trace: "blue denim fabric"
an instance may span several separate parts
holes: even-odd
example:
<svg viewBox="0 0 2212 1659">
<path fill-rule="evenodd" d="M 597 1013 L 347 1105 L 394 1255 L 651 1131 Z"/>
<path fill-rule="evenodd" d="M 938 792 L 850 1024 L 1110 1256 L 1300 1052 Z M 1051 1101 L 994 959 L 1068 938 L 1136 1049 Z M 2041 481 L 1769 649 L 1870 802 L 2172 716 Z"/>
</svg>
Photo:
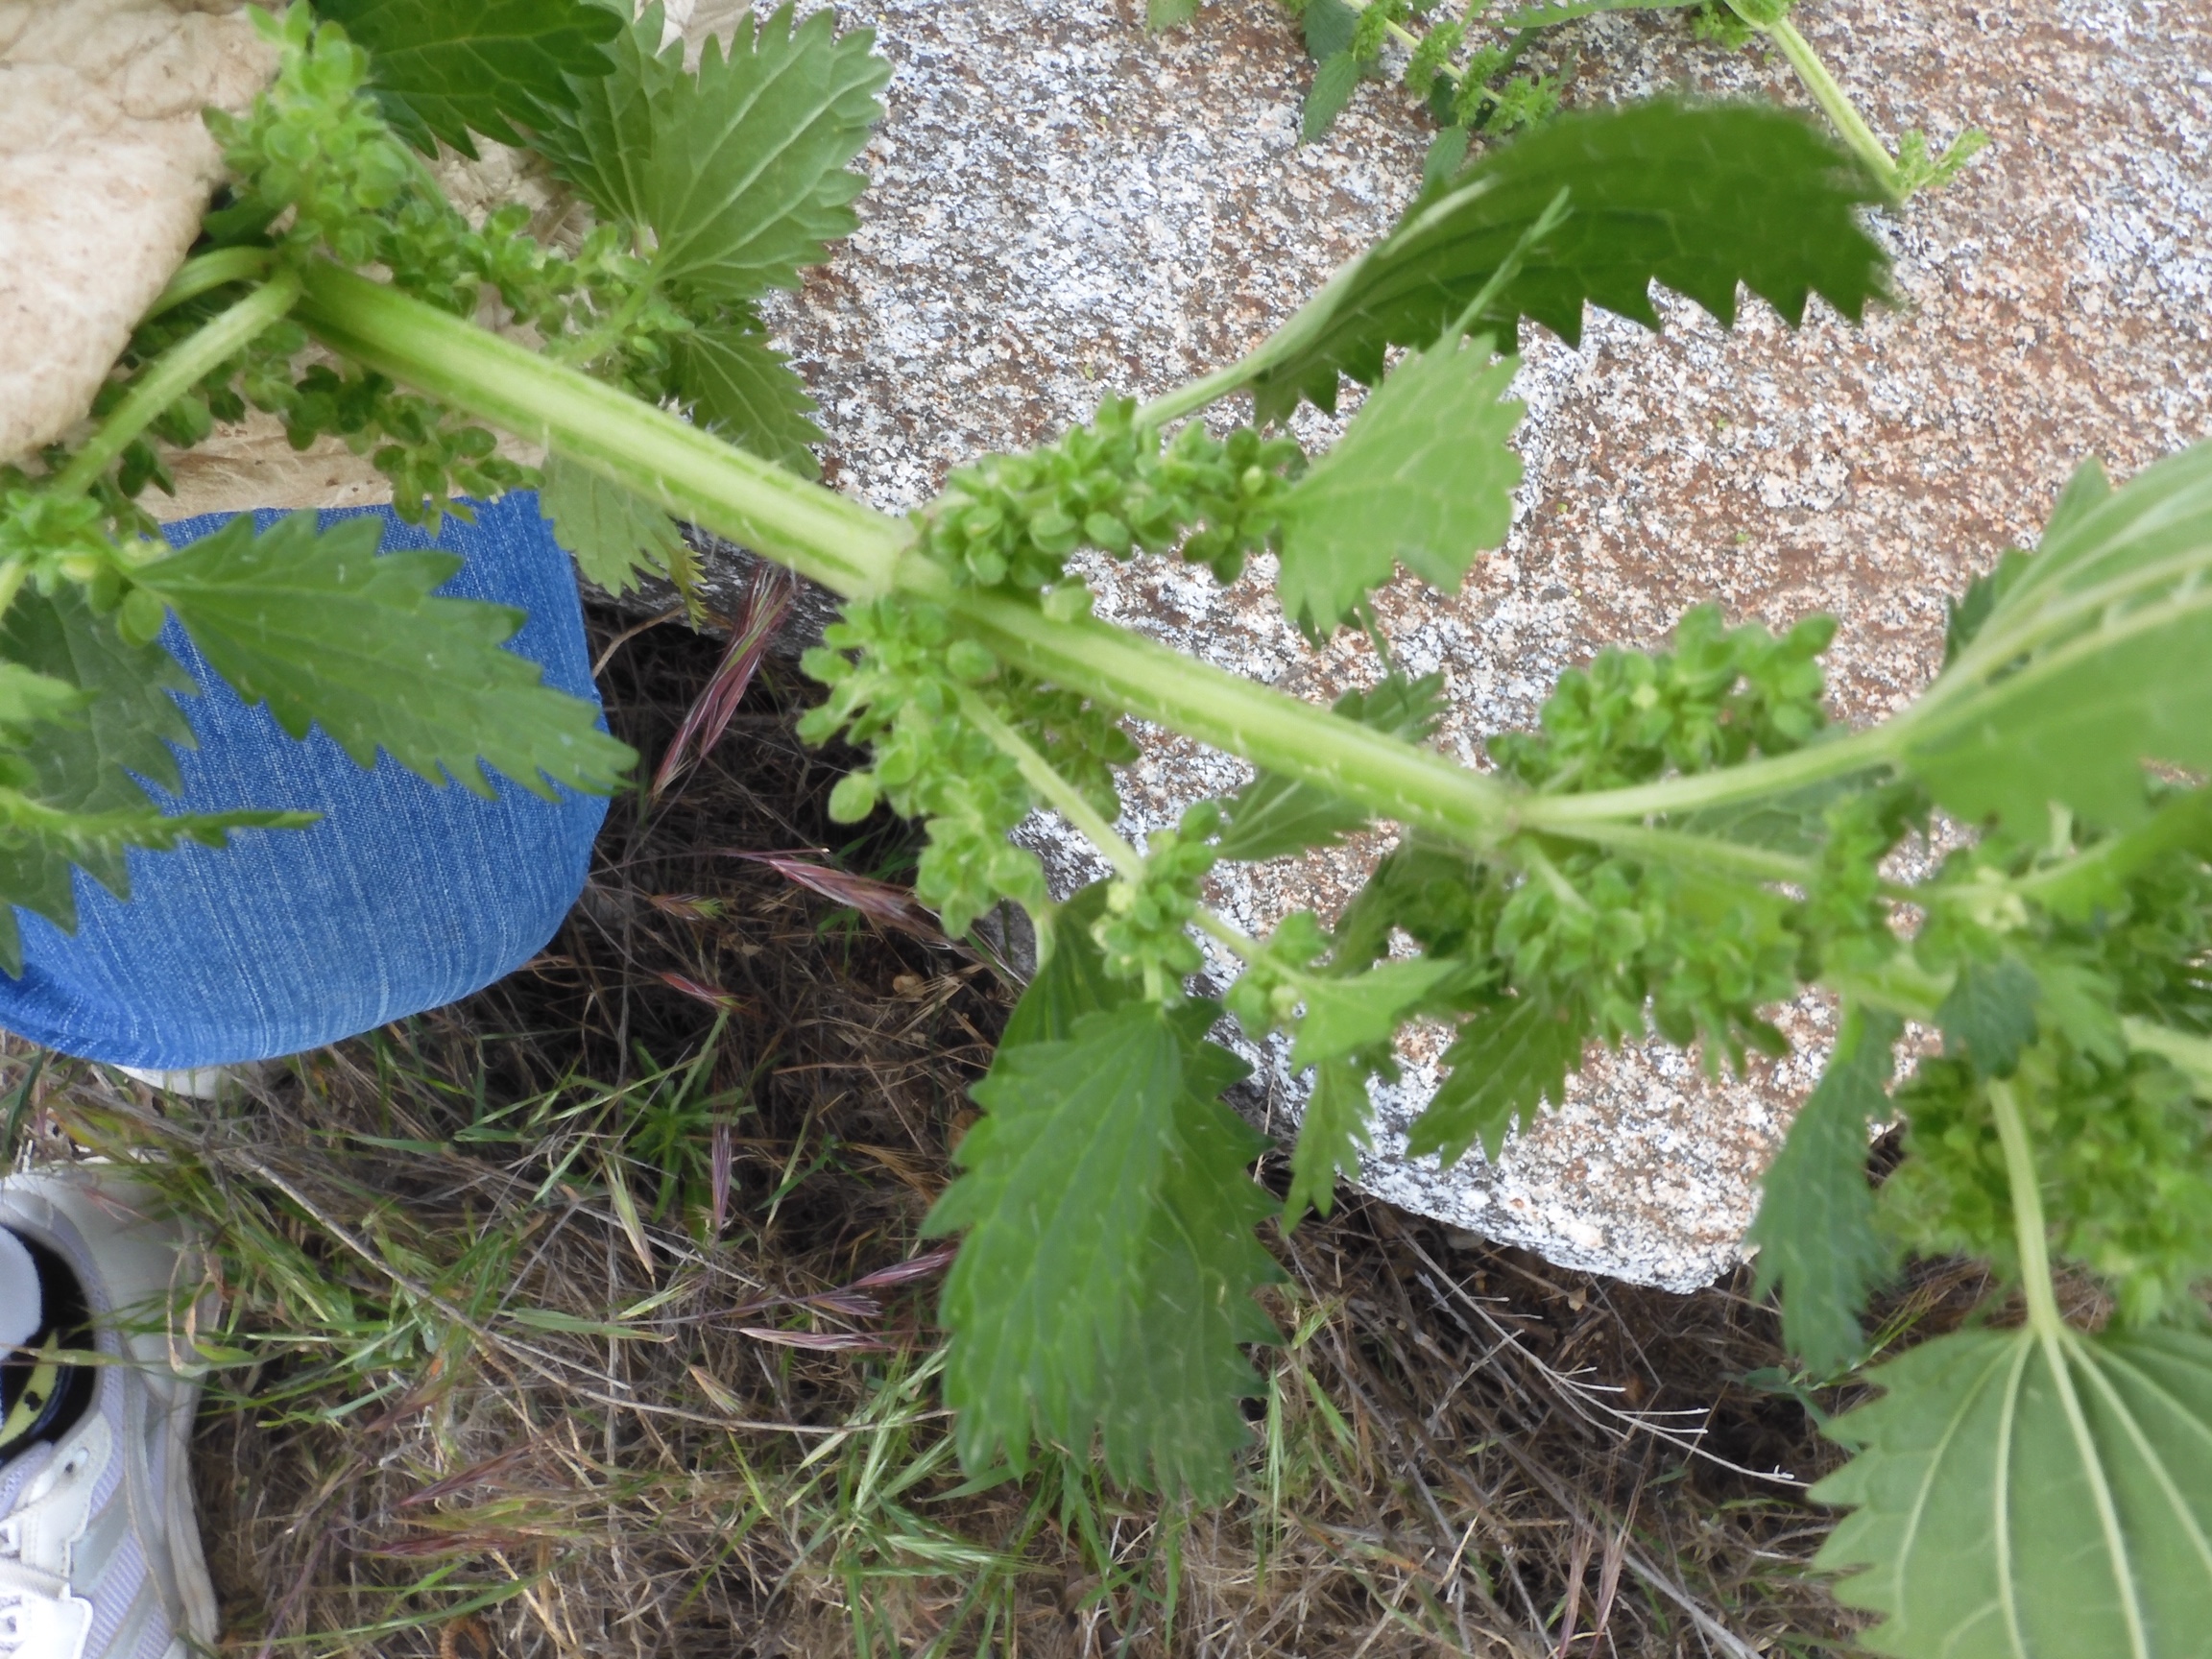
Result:
<svg viewBox="0 0 2212 1659">
<path fill-rule="evenodd" d="M 129 903 L 77 874 L 80 926 L 74 937 L 19 909 L 27 971 L 19 981 L 0 976 L 0 1027 L 64 1052 L 115 1064 L 178 1069 L 275 1057 L 332 1042 L 468 995 L 518 967 L 546 944 L 581 890 L 606 801 L 565 791 L 550 803 L 498 779 L 496 800 L 424 782 L 386 757 L 364 772 L 319 730 L 294 742 L 264 708 L 248 708 L 214 675 L 173 621 L 161 638 L 202 687 L 180 701 L 200 745 L 180 755 L 183 795 L 154 791 L 164 811 L 307 807 L 326 816 L 307 830 L 235 832 L 228 849 L 131 854 Z M 596 701 L 574 576 L 527 492 L 477 508 L 474 525 L 448 519 L 435 540 L 377 508 L 323 514 L 325 523 L 367 510 L 386 517 L 385 549 L 444 547 L 468 561 L 442 592 L 525 608 L 530 620 L 507 647 L 541 663 L 552 686 Z M 227 521 L 212 515 L 165 527 L 170 543 L 182 546 Z"/>
</svg>

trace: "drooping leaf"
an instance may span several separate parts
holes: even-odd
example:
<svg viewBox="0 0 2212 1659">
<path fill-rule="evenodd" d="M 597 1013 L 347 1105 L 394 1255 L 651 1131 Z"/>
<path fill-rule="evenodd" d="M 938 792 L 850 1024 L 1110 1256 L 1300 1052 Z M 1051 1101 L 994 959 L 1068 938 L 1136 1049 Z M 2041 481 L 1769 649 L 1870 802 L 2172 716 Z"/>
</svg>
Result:
<svg viewBox="0 0 2212 1659">
<path fill-rule="evenodd" d="M 1307 982 L 1302 991 L 1304 1013 L 1298 1024 L 1292 1063 L 1300 1067 L 1320 1065 L 1387 1042 L 1407 1015 L 1458 971 L 1458 964 L 1447 959 L 1416 957 L 1381 963 L 1360 973 L 1340 977 L 1316 977 Z"/>
<path fill-rule="evenodd" d="M 1880 188 L 1812 122 L 1771 107 L 1744 104 L 1699 108 L 1663 101 L 1560 117 L 1485 156 L 1449 181 L 1424 190 L 1390 234 L 1331 282 L 1260 354 L 1252 387 L 1261 420 L 1286 419 L 1301 396 L 1333 410 L 1340 373 L 1371 387 L 1382 379 L 1388 347 L 1429 348 L 1469 304 L 1563 187 L 1571 193 L 1568 220 L 1535 245 L 1479 326 L 1511 332 L 1524 316 L 1576 343 L 1586 301 L 1656 327 L 1648 288 L 1654 280 L 1694 300 L 1725 324 L 1733 321 L 1740 283 L 1764 298 L 1794 325 L 1814 293 L 1854 320 L 1885 288 L 1886 255 L 1857 220 L 1858 205 L 1881 200 Z"/>
<path fill-rule="evenodd" d="M 1368 824 L 1364 811 L 1315 786 L 1262 771 L 1229 803 L 1227 827 L 1215 844 L 1222 859 L 1251 861 L 1277 857 L 1333 844 Z M 1394 673 L 1370 690 L 1346 692 L 1333 705 L 1333 712 L 1367 727 L 1416 742 L 1426 739 L 1443 709 L 1443 678 L 1433 673 L 1412 681 Z"/>
<path fill-rule="evenodd" d="M 866 181 L 848 170 L 883 110 L 874 94 L 889 79 L 890 66 L 872 50 L 873 32 L 859 29 L 838 37 L 830 12 L 815 12 L 795 26 L 788 3 L 765 19 L 741 18 L 726 57 L 718 41 L 708 43 L 696 75 L 683 77 L 653 99 L 654 141 L 645 178 L 645 219 L 660 241 L 655 266 L 663 282 L 708 298 L 743 302 L 773 287 L 797 287 L 799 269 L 826 258 L 829 243 L 849 234 L 858 221 L 850 205 Z"/>
<path fill-rule="evenodd" d="M 1994 819 L 2023 838 L 2040 838 L 2057 803 L 2086 824 L 2121 829 L 2141 820 L 2152 807 L 2143 766 L 2153 761 L 2200 771 L 2212 765 L 2212 443 L 2201 443 L 2145 470 L 2118 491 L 2103 492 L 2101 475 L 2079 474 L 2033 556 L 2021 562 L 1988 605 L 1980 625 L 1923 698 L 1898 722 L 1899 758 L 1946 808 L 1972 823 Z"/>
<path fill-rule="evenodd" d="M 1144 1002 L 1080 1016 L 1066 1038 L 1000 1048 L 990 1076 L 974 1091 L 985 1113 L 957 1151 L 965 1171 L 930 1213 L 927 1232 L 966 1231 L 945 1290 L 941 1313 L 952 1335 L 946 1377 L 964 1462 L 978 1470 L 1000 1458 L 1022 1470 L 1038 1436 L 1082 1453 L 1096 1443 L 1114 1479 L 1203 1495 L 1220 1492 L 1246 1430 L 1236 1403 L 1256 1382 L 1237 1345 L 1271 1334 L 1248 1292 L 1274 1274 L 1251 1231 L 1273 1202 L 1243 1171 L 1262 1142 L 1210 1094 L 1242 1069 L 1202 1040 L 1215 1008 L 1200 1002 L 1171 1015 Z"/>
<path fill-rule="evenodd" d="M 0 653 L 13 663 L 71 687 L 86 699 L 81 720 L 43 723 L 18 734 L 12 750 L 30 771 L 22 785 L 36 800 L 61 811 L 90 816 L 149 810 L 152 806 L 139 777 L 174 792 L 182 784 L 172 745 L 194 747 L 192 732 L 171 693 L 196 689 L 186 672 L 157 644 L 129 645 L 116 631 L 113 617 L 95 614 L 76 589 L 60 589 L 53 596 L 20 592 L 0 621 Z M 0 847 L 0 886 L 13 902 L 46 916 L 68 931 L 76 926 L 69 857 L 28 838 L 20 846 Z M 80 862 L 93 878 L 118 895 L 128 892 L 127 870 L 119 852 L 111 858 L 100 846 L 87 846 Z"/>
<path fill-rule="evenodd" d="M 1347 50 L 1336 51 L 1317 64 L 1301 114 L 1301 136 L 1310 144 L 1325 134 L 1348 103 L 1360 79 L 1362 64 Z"/>
<path fill-rule="evenodd" d="M 308 815 L 244 812 L 162 818 L 138 779 L 176 792 L 183 783 L 172 746 L 194 748 L 194 736 L 173 695 L 196 689 L 182 667 L 157 644 L 131 645 L 118 633 L 113 615 L 97 615 L 75 588 L 60 588 L 51 597 L 28 589 L 16 596 L 0 622 L 0 653 L 12 677 L 30 673 L 63 691 L 75 706 L 62 717 L 15 728 L 7 748 L 13 778 L 12 821 L 0 834 L 0 967 L 12 975 L 21 971 L 20 942 L 12 908 L 20 905 L 73 932 L 77 922 L 72 865 L 124 899 L 131 892 L 125 852 L 133 846 L 164 851 L 183 838 L 217 846 L 228 829 L 288 827 L 311 821 Z"/>
<path fill-rule="evenodd" d="M 1294 1226 L 1309 1208 L 1326 1218 L 1333 1211 L 1336 1175 L 1358 1177 L 1359 1150 L 1371 1145 L 1370 1118 L 1373 1107 L 1366 1087 L 1366 1067 L 1338 1059 L 1322 1065 L 1303 1112 L 1290 1160 L 1291 1183 L 1284 1204 L 1285 1224 Z"/>
<path fill-rule="evenodd" d="M 756 321 L 748 326 L 725 325 L 678 336 L 671 352 L 677 383 L 696 421 L 735 445 L 808 479 L 818 478 L 821 467 L 808 445 L 823 442 L 825 435 L 810 418 L 817 406 L 788 361 L 768 343 Z"/>
<path fill-rule="evenodd" d="M 2017 955 L 2008 954 L 1991 961 L 1970 960 L 1960 965 L 1952 987 L 1937 1010 L 1937 1022 L 1945 1035 L 1946 1046 L 1969 1056 L 1984 1074 L 1995 1077 L 2009 1076 L 2017 1067 L 2022 1050 L 2035 1040 L 2037 1029 L 2036 1003 L 2041 990 L 2034 971 Z"/>
<path fill-rule="evenodd" d="M 524 614 L 509 607 L 431 595 L 462 563 L 450 554 L 415 552 L 376 555 L 381 524 L 373 517 L 345 520 L 321 533 L 313 513 L 299 513 L 258 535 L 245 517 L 132 574 L 137 586 L 169 607 L 209 663 L 249 702 L 266 702 L 281 728 L 297 738 L 318 725 L 360 765 L 372 765 L 379 747 L 418 776 L 441 782 L 441 769 L 479 795 L 493 792 L 478 758 L 535 793 L 551 797 L 551 781 L 581 790 L 609 792 L 635 758 L 634 751 L 595 727 L 594 706 L 541 685 L 540 665 L 499 647 L 520 627 Z"/>
<path fill-rule="evenodd" d="M 471 131 L 506 144 L 522 142 L 515 124 L 533 129 L 546 125 L 549 112 L 573 106 L 576 83 L 605 76 L 611 64 L 603 46 L 622 31 L 621 17 L 608 7 L 573 0 L 317 0 L 316 11 L 324 20 L 337 23 L 371 55 L 371 84 L 395 130 L 425 154 L 434 153 L 438 139 L 472 156 Z"/>
<path fill-rule="evenodd" d="M 1886 1394 L 1835 1421 L 1827 1431 L 1858 1455 L 1812 1490 L 1815 1501 L 1851 1508 L 1815 1558 L 1818 1568 L 1851 1574 L 1834 1586 L 1839 1600 L 1885 1616 L 1860 1642 L 1901 1659 L 2019 1659 L 2020 1655 L 2117 1655 L 2154 1659 L 2202 1655 L 2212 1623 L 2212 1338 L 2197 1330 L 2087 1337 L 2070 1331 L 2049 1343 L 2027 1331 L 1969 1331 L 1930 1340 L 1870 1374 Z"/>
<path fill-rule="evenodd" d="M 1451 1072 L 1408 1132 L 1408 1156 L 1435 1153 L 1447 1166 L 1479 1142 L 1486 1158 L 1494 1161 L 1507 1132 L 1518 1122 L 1532 1121 L 1544 1104 L 1558 1105 L 1564 1098 L 1566 1077 L 1579 1066 L 1588 1031 L 1587 1018 L 1580 1010 L 1524 993 L 1501 1007 L 1485 1011 L 1467 1022 L 1444 1057 Z"/>
<path fill-rule="evenodd" d="M 685 548 L 677 526 L 664 510 L 593 471 L 558 455 L 549 455 L 542 469 L 540 506 L 561 546 L 574 557 L 582 576 L 611 593 L 621 594 L 637 587 L 640 570 L 668 575 L 684 560 Z"/>
<path fill-rule="evenodd" d="M 1875 1198 L 1866 1177 L 1869 1126 L 1887 1107 L 1893 1046 L 1903 1027 L 1895 1015 L 1852 1006 L 1844 1012 L 1835 1047 L 1819 1084 L 1799 1109 L 1780 1151 L 1763 1178 L 1761 1205 L 1744 1242 L 1754 1248 L 1760 1294 L 1780 1292 L 1787 1343 L 1815 1376 L 1832 1376 L 1859 1358 L 1865 1344 L 1860 1322 L 1869 1293 L 1891 1271 L 1892 1252 L 1875 1225 Z"/>
<path fill-rule="evenodd" d="M 1493 357 L 1486 337 L 1468 344 L 1450 339 L 1406 361 L 1370 394 L 1339 442 L 1317 460 L 1283 498 L 1280 598 L 1286 614 L 1310 635 L 1327 634 L 1400 564 L 1444 593 L 1456 595 L 1477 554 L 1503 543 L 1511 521 L 1512 493 L 1522 477 L 1521 462 L 1506 444 L 1525 407 L 1504 396 L 1518 362 Z"/>
</svg>

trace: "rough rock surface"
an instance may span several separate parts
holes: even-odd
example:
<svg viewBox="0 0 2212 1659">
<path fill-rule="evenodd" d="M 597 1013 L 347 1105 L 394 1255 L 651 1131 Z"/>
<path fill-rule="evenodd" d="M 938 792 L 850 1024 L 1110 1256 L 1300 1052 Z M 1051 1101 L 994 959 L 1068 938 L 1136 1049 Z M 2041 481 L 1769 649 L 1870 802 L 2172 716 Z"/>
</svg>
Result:
<svg viewBox="0 0 2212 1659">
<path fill-rule="evenodd" d="M 1845 619 L 1832 661 L 1838 713 L 1863 721 L 1909 699 L 1937 664 L 1945 594 L 2036 528 L 2074 462 L 2095 451 L 2121 476 L 2206 433 L 2212 413 L 2212 10 L 2173 0 L 1825 0 L 1797 18 L 1881 133 L 1983 127 L 1995 145 L 1959 182 L 1886 221 L 1903 303 L 1859 331 L 1819 309 L 1795 335 L 1755 301 L 1732 335 L 1679 302 L 1663 336 L 1598 318 L 1577 352 L 1542 334 L 1526 341 L 1526 478 L 1512 540 L 1450 601 L 1406 582 L 1382 596 L 1382 620 L 1411 668 L 1445 672 L 1454 703 L 1442 746 L 1473 762 L 1482 732 L 1529 725 L 1551 678 L 1610 641 L 1656 642 L 1688 605 L 1709 597 L 1777 627 L 1819 608 Z M 1309 74 L 1290 25 L 1268 0 L 1217 0 L 1165 41 L 1142 33 L 1141 0 L 862 0 L 848 15 L 875 23 L 896 70 L 856 238 L 777 318 L 825 405 L 830 481 L 889 509 L 926 499 L 948 467 L 982 449 L 1028 445 L 1085 416 L 1104 390 L 1152 394 L 1238 353 L 1391 219 L 1416 180 L 1424 125 L 1394 87 L 1370 84 L 1322 143 L 1297 144 L 1298 105 Z M 1571 1263 L 1676 1287 L 1702 1282 L 1732 1262 L 1766 1162 L 1820 1062 L 1826 1013 L 1812 1000 L 1786 1015 L 1802 1052 L 1738 1084 L 1706 1080 L 1694 1059 L 1658 1048 L 1593 1063 L 1563 1109 L 1511 1142 L 1497 1167 L 1408 1162 L 1397 1135 L 1434 1085 L 1431 1043 L 1380 1104 L 1387 1126 L 1364 1183 L 1390 1200 Z M 1158 563 L 1095 570 L 1104 613 L 1315 701 L 1378 673 L 1361 644 L 1303 656 L 1258 572 L 1225 592 L 1199 572 Z M 1677 18 L 1613 15 L 1553 37 L 1582 62 L 1575 95 L 1595 101 L 1682 84 L 1805 102 L 1782 62 L 1692 43 Z M 1248 926 L 1349 897 L 1378 846 L 1232 875 L 1213 897 Z M 1142 832 L 1240 773 L 1177 739 L 1150 733 L 1123 828 Z M 1035 831 L 1064 884 L 1086 871 L 1082 853 L 1048 821 Z M 1302 1093 L 1276 1054 L 1261 1072 L 1283 1125 L 1295 1118 Z"/>
<path fill-rule="evenodd" d="M 209 105 L 241 113 L 275 69 L 275 58 L 229 0 L 0 0 L 0 461 L 8 461 L 60 437 L 84 415 L 141 314 L 181 262 L 222 168 L 219 149 L 201 119 Z"/>
</svg>

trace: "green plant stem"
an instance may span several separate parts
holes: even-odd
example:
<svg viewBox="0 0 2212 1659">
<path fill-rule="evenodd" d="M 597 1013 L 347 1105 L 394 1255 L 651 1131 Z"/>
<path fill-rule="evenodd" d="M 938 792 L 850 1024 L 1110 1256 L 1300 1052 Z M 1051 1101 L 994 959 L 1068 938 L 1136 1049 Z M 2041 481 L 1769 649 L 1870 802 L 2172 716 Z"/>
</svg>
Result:
<svg viewBox="0 0 2212 1659">
<path fill-rule="evenodd" d="M 1893 202 L 1903 200 L 1902 180 L 1895 160 L 1860 113 L 1829 68 L 1786 15 L 1765 24 L 1745 14 L 1744 19 L 1775 41 L 1812 96 Z"/>
<path fill-rule="evenodd" d="M 960 712 L 1016 762 L 1026 782 L 1109 861 L 1121 878 L 1133 882 L 1142 878 L 1144 855 L 1116 830 L 1115 827 L 1013 727 L 999 717 L 978 694 L 971 690 L 960 693 Z M 1196 926 L 1248 962 L 1260 952 L 1260 946 L 1249 934 L 1202 905 L 1193 918 Z"/>
<path fill-rule="evenodd" d="M 2079 1341 L 2059 1313 L 2050 1269 L 2047 1236 L 2032 1145 L 2010 1083 L 1993 1079 L 1986 1087 L 2006 1161 L 2030 1330 L 2040 1346 L 2062 1407 L 2112 1560 L 2114 1581 L 2122 1590 L 2122 1613 L 2129 1630 L 2129 1653 L 2144 1659 L 2152 1652 L 2128 1564 L 2120 1542 L 2126 1537 L 2100 1453 L 2074 1385 L 2070 1353 Z"/>
<path fill-rule="evenodd" d="M 2030 1326 L 2039 1337 L 2062 1334 L 2065 1328 L 2057 1308 L 2050 1267 L 2046 1229 L 2032 1151 L 2011 1085 L 2006 1080 L 1991 1080 L 1986 1088 L 2005 1158 Z"/>
<path fill-rule="evenodd" d="M 181 266 L 148 309 L 141 321 L 151 320 L 201 295 L 234 282 L 257 279 L 267 275 L 276 263 L 276 252 L 267 248 L 240 247 L 217 250 L 189 259 Z"/>
<path fill-rule="evenodd" d="M 1651 815 L 1754 799 L 1887 762 L 1899 722 L 1728 771 L 1582 796 L 1534 796 L 1473 771 L 1435 752 L 1334 716 L 1330 712 L 1090 617 L 1058 622 L 1022 599 L 955 587 L 943 568 L 909 554 L 913 528 L 741 451 L 670 415 L 483 329 L 326 263 L 308 269 L 298 317 L 327 345 L 457 409 L 550 448 L 693 522 L 782 563 L 848 598 L 873 598 L 899 589 L 945 605 L 965 632 L 1014 667 L 1358 805 L 1371 814 L 1484 852 L 1523 828 L 1595 839 L 1605 826 L 1634 825 Z M 1774 866 L 1767 878 L 1799 879 Z"/>
<path fill-rule="evenodd" d="M 289 311 L 301 294 L 300 280 L 289 273 L 278 273 L 264 286 L 246 297 L 156 361 L 55 479 L 55 490 L 61 494 L 81 493 L 89 489 L 144 429 L 202 379 Z"/>
<path fill-rule="evenodd" d="M 1143 875 L 1144 857 L 1049 761 L 974 689 L 962 689 L 957 702 L 961 714 L 1014 761 L 1024 779 L 1042 799 L 1092 843 L 1124 879 L 1135 882 Z"/>
<path fill-rule="evenodd" d="M 351 358 L 461 410 L 575 460 L 685 518 L 766 555 L 848 597 L 871 598 L 890 591 L 901 557 L 914 538 L 911 526 L 807 482 L 676 418 L 496 335 L 324 261 L 308 267 L 299 319 L 324 342 Z"/>
</svg>

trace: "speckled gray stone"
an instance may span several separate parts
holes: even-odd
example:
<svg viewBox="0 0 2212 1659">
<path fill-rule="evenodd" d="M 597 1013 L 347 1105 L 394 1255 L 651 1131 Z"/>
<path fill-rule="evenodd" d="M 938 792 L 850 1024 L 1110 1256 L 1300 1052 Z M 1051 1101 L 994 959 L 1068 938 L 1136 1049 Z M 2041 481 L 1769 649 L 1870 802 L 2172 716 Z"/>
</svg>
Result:
<svg viewBox="0 0 2212 1659">
<path fill-rule="evenodd" d="M 2212 8 L 2141 0 L 2038 0 L 2012 6 L 1862 0 L 1801 7 L 1797 20 L 1883 134 L 1984 128 L 1995 145 L 1958 184 L 1885 220 L 1902 303 L 1858 331 L 1819 307 L 1795 335 L 1755 301 L 1732 335 L 1678 301 L 1662 337 L 1600 316 L 1576 351 L 1541 333 L 1525 342 L 1525 480 L 1512 539 L 1451 599 L 1403 582 L 1381 596 L 1381 617 L 1411 669 L 1445 673 L 1453 701 L 1441 746 L 1475 763 L 1482 732 L 1529 725 L 1552 677 L 1611 640 L 1654 643 L 1687 606 L 1708 597 L 1776 627 L 1820 608 L 1845 619 L 1832 661 L 1837 713 L 1862 721 L 1908 701 L 1936 666 L 1945 595 L 2036 527 L 2069 469 L 2094 451 L 2123 475 L 2205 433 L 2212 395 Z M 824 400 L 830 482 L 889 509 L 926 500 L 949 467 L 977 452 L 1045 441 L 1112 391 L 1150 395 L 1236 356 L 1390 221 L 1411 191 L 1427 132 L 1398 89 L 1369 84 L 1324 142 L 1297 143 L 1297 110 L 1309 71 L 1285 15 L 1263 0 L 1214 0 L 1193 27 L 1164 39 L 1142 33 L 1140 0 L 896 0 L 850 6 L 896 66 L 857 236 L 775 320 Z M 1407 1081 L 1378 1097 L 1385 1131 L 1362 1179 L 1391 1201 L 1575 1265 L 1685 1288 L 1728 1266 L 1756 1202 L 1756 1181 L 1822 1057 L 1830 1015 L 1812 998 L 1783 1014 L 1800 1053 L 1729 1083 L 1662 1046 L 1595 1059 L 1563 1109 L 1511 1141 L 1496 1167 L 1407 1160 L 1401 1132 L 1433 1086 L 1437 1033 L 1408 1044 Z M 1378 673 L 1361 643 L 1306 656 L 1274 607 L 1263 568 L 1227 591 L 1180 565 L 1092 566 L 1104 614 L 1317 702 Z M 1592 102 L 1681 85 L 1805 101 L 1780 61 L 1692 43 L 1676 18 L 1611 16 L 1553 38 L 1582 60 L 1575 95 Z M 1214 901 L 1255 929 L 1298 905 L 1340 905 L 1386 842 L 1226 876 Z M 1123 828 L 1141 834 L 1243 770 L 1168 735 L 1147 732 Z M 1294 1122 L 1303 1093 L 1279 1053 L 1258 1056 L 1277 1128 Z M 1032 830 L 1064 885 L 1090 866 L 1050 820 Z"/>
</svg>

